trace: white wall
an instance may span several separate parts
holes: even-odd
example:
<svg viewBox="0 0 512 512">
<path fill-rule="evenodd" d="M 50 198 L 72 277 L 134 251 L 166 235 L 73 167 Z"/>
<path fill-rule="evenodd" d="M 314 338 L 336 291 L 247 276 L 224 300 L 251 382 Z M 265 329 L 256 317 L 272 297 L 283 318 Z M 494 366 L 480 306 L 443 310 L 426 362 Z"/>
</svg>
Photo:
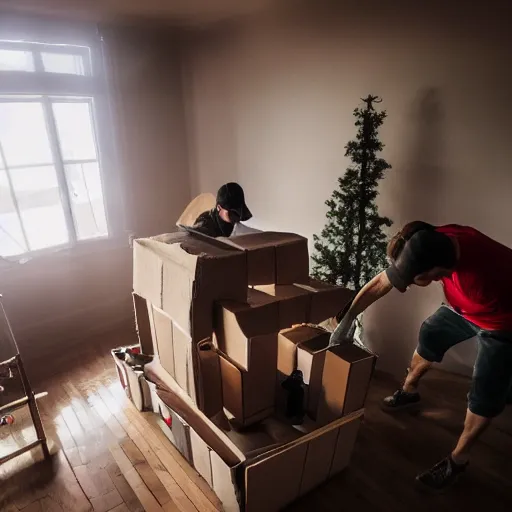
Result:
<svg viewBox="0 0 512 512">
<path fill-rule="evenodd" d="M 258 228 L 295 231 L 310 238 L 324 227 L 326 208 L 324 204 L 347 166 L 343 146 L 355 134 L 352 113 L 360 98 L 370 93 L 382 96 L 389 116 L 380 134 L 386 146 L 384 156 L 393 166 L 381 188 L 379 202 L 382 214 L 393 218 L 396 228 L 409 220 L 422 219 L 431 223 L 468 223 L 512 247 L 510 191 L 512 187 L 510 131 L 512 76 L 508 63 L 510 43 L 503 11 L 493 10 L 474 12 L 464 3 L 464 12 L 435 6 L 431 1 L 424 10 L 418 3 L 396 1 L 385 11 L 381 2 L 365 2 L 366 11 L 345 2 L 337 11 L 326 2 L 311 3 L 316 7 L 297 8 L 231 28 L 224 27 L 191 37 L 185 45 L 185 83 L 192 193 L 216 190 L 225 180 L 237 180 L 243 185 Z M 366 333 L 372 347 L 381 354 L 381 367 L 398 373 L 402 372 L 415 345 L 420 322 L 440 304 L 442 293 L 433 287 L 425 290 L 412 290 L 405 297 L 396 292 L 370 309 L 365 317 Z M 475 353 L 469 346 L 448 356 L 448 366 L 468 371 Z"/>
</svg>

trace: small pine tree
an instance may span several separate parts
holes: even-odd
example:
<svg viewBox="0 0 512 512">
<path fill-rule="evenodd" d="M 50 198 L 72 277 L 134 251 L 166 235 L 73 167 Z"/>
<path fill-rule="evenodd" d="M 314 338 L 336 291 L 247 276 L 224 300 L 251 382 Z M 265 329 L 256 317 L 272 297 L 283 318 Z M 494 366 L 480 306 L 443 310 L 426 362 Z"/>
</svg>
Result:
<svg viewBox="0 0 512 512">
<path fill-rule="evenodd" d="M 383 230 L 384 226 L 391 227 L 392 221 L 388 218 L 379 216 L 376 202 L 378 183 L 384 176 L 385 171 L 392 167 L 383 159 L 376 156 L 384 147 L 378 137 L 378 130 L 386 117 L 386 111 L 376 111 L 372 104 L 382 102 L 378 97 L 370 95 L 362 100 L 366 107 L 354 109 L 355 125 L 358 129 L 356 139 L 349 142 L 345 147 L 345 154 L 352 162 L 343 176 L 338 179 L 339 187 L 325 203 L 330 208 L 326 215 L 328 220 L 320 236 L 314 235 L 314 245 L 316 252 L 312 257 L 314 262 L 313 275 L 319 279 L 358 290 L 386 265 L 386 248 L 387 238 Z"/>
</svg>

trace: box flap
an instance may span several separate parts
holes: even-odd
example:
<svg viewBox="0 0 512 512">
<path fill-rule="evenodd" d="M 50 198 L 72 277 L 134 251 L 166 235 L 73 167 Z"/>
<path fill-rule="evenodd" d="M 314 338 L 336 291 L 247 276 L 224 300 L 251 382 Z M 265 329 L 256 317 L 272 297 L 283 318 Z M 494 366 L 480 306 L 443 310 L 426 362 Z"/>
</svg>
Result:
<svg viewBox="0 0 512 512">
<path fill-rule="evenodd" d="M 210 449 L 203 439 L 192 429 L 190 429 L 190 437 L 193 466 L 212 488 L 213 487 L 212 472 L 210 460 Z"/>
<path fill-rule="evenodd" d="M 171 318 L 161 310 L 153 306 L 152 309 L 153 321 L 155 340 L 156 352 L 160 359 L 162 366 L 175 378 L 174 343 L 173 342 L 173 328 Z"/>
<path fill-rule="evenodd" d="M 275 247 L 279 245 L 285 245 L 291 243 L 295 243 L 298 241 L 308 240 L 297 234 L 281 232 L 262 232 L 260 233 L 256 233 L 237 236 L 226 238 L 222 237 L 218 239 L 227 244 L 242 250 L 247 250 L 266 247 Z"/>
<path fill-rule="evenodd" d="M 324 433 L 323 435 L 310 440 L 308 447 L 300 489 L 300 495 L 302 496 L 315 488 L 328 479 L 331 470 L 333 458 L 336 448 L 336 444 L 338 439 L 339 429 L 335 429 Z"/>
<path fill-rule="evenodd" d="M 369 359 L 373 360 L 375 356 L 372 354 L 353 344 L 346 345 L 338 345 L 330 348 L 329 350 L 334 354 L 351 364 L 365 359 Z"/>
<path fill-rule="evenodd" d="M 216 197 L 210 193 L 202 193 L 192 200 L 187 206 L 177 221 L 176 226 L 193 226 L 200 214 L 213 209 L 216 205 Z"/>
<path fill-rule="evenodd" d="M 296 499 L 299 495 L 302 474 L 306 458 L 307 448 L 307 442 L 291 446 L 284 451 L 248 466 L 246 470 L 245 487 L 246 485 L 245 512 L 271 512 L 278 511 Z"/>
<path fill-rule="evenodd" d="M 151 304 L 146 299 L 134 293 L 132 293 L 135 315 L 137 332 L 142 354 L 153 355 L 155 352 L 155 348 L 153 345 L 151 321 Z"/>
<path fill-rule="evenodd" d="M 347 467 L 355 444 L 362 419 L 360 414 L 354 421 L 346 423 L 340 426 L 336 443 L 336 446 L 333 457 L 329 477 L 332 477 Z"/>
<path fill-rule="evenodd" d="M 179 414 L 207 443 L 229 466 L 234 466 L 240 462 L 245 460 L 245 456 L 230 440 L 221 429 L 220 429 L 200 411 L 195 406 L 190 397 L 185 393 L 162 367 L 158 360 L 154 360 L 153 362 L 146 365 L 144 370 L 147 379 L 157 384 L 157 393 L 164 403 Z"/>
</svg>

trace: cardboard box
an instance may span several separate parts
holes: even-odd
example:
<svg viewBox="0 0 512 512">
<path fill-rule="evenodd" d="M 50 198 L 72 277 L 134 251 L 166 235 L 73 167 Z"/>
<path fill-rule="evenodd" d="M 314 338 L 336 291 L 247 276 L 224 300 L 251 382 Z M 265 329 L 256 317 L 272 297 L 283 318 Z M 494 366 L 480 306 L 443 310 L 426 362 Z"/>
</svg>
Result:
<svg viewBox="0 0 512 512">
<path fill-rule="evenodd" d="M 355 296 L 355 291 L 338 286 L 333 285 L 310 278 L 308 284 L 297 284 L 297 286 L 310 293 L 311 298 L 310 303 L 309 315 L 307 320 L 309 323 L 318 324 L 329 318 L 334 317 L 340 313 L 344 308 Z"/>
<path fill-rule="evenodd" d="M 117 348 L 110 351 L 115 362 L 120 382 L 128 397 L 139 411 L 144 411 L 152 409 L 151 395 L 149 387 L 144 377 L 144 372 L 140 370 L 136 370 L 122 359 L 122 348 L 138 349 L 138 344 L 133 346 Z"/>
<path fill-rule="evenodd" d="M 350 413 L 363 407 L 376 360 L 374 355 L 354 345 L 332 347 L 326 352 L 322 380 L 322 395 L 319 402 L 317 420 L 319 424 L 326 424 L 342 416 Z"/>
<path fill-rule="evenodd" d="M 195 433 L 191 435 L 192 451 L 199 455 L 193 459 L 198 462 L 199 469 L 221 501 L 225 511 L 274 512 L 280 510 L 311 489 L 338 473 L 348 465 L 361 421 L 363 410 L 346 416 L 324 427 L 310 431 L 295 431 L 297 437 L 289 437 L 289 425 L 280 429 L 273 426 L 273 443 L 250 452 L 243 452 L 237 444 L 245 434 L 242 430 L 232 439 L 227 431 L 221 429 L 194 407 L 187 396 L 169 379 L 169 387 L 159 382 L 158 393 L 160 398 L 181 416 Z M 146 366 L 146 371 L 151 370 L 151 380 L 159 380 L 159 367 L 153 364 Z M 207 453 L 210 459 L 208 464 Z"/>
<path fill-rule="evenodd" d="M 150 316 L 151 310 L 151 304 L 148 303 L 147 300 L 133 292 L 133 300 L 136 324 L 136 328 L 142 353 L 149 355 L 155 355 L 155 350 L 153 344 L 151 320 Z"/>
<path fill-rule="evenodd" d="M 266 285 L 264 286 L 257 286 L 256 289 L 272 296 L 278 299 L 279 311 L 279 326 L 280 330 L 289 328 L 295 325 L 308 322 L 310 308 L 311 296 L 310 292 L 300 287 L 292 285 Z"/>
<path fill-rule="evenodd" d="M 247 257 L 249 285 L 284 284 L 304 283 L 309 284 L 309 256 L 307 239 L 296 234 L 275 232 L 264 232 L 237 236 L 222 239 L 223 242 L 246 252 Z"/>
<path fill-rule="evenodd" d="M 220 362 L 224 408 L 234 417 L 237 423 L 246 426 L 257 422 L 273 413 L 275 401 L 276 366 L 277 354 L 277 335 L 271 335 L 258 337 L 258 350 L 253 351 L 250 370 L 246 371 L 238 366 L 222 354 L 220 354 Z"/>
<path fill-rule="evenodd" d="M 245 302 L 247 297 L 247 261 L 244 253 L 212 239 L 208 241 L 185 232 L 179 232 L 152 239 L 138 239 L 134 241 L 134 273 L 133 288 L 135 292 L 172 317 L 174 322 L 195 342 L 212 336 L 213 328 L 213 305 L 215 300 L 232 300 Z"/>
<path fill-rule="evenodd" d="M 189 463 L 193 463 L 191 444 L 191 433 L 190 426 L 174 411 L 170 408 L 160 399 L 158 399 L 158 411 L 161 416 L 163 421 L 158 423 L 159 425 L 166 436 Z"/>
<path fill-rule="evenodd" d="M 297 369 L 302 371 L 304 383 L 308 386 L 307 400 L 306 405 L 306 411 L 312 419 L 316 419 L 319 402 L 322 392 L 322 380 L 327 349 L 329 342 L 329 337 L 322 334 L 310 340 L 300 344 L 297 348 Z"/>
<path fill-rule="evenodd" d="M 327 346 L 330 335 L 323 329 L 308 325 L 302 325 L 281 331 L 278 336 L 278 349 L 277 368 L 279 372 L 286 376 L 290 375 L 297 367 L 297 347 L 301 344 L 317 338 L 322 338 Z"/>
<path fill-rule="evenodd" d="M 249 289 L 247 303 L 241 303 L 230 301 L 224 301 L 216 304 L 215 313 L 215 340 L 220 351 L 245 370 L 251 370 L 251 359 L 255 357 L 254 352 L 258 350 L 261 344 L 259 337 L 279 332 L 279 304 L 274 297 L 260 291 Z"/>
</svg>

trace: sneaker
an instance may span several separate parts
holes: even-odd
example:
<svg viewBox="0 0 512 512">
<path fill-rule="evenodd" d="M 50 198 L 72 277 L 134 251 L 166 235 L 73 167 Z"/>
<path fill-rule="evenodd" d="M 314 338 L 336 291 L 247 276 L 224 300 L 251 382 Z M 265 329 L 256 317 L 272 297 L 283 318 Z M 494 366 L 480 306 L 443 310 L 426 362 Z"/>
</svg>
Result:
<svg viewBox="0 0 512 512">
<path fill-rule="evenodd" d="M 452 460 L 451 455 L 436 464 L 430 469 L 420 474 L 416 478 L 416 482 L 420 484 L 424 488 L 434 491 L 441 491 L 454 484 L 458 478 L 466 469 L 469 463 L 461 464 L 457 464 Z"/>
<path fill-rule="evenodd" d="M 420 396 L 418 392 L 413 393 L 409 393 L 399 389 L 391 396 L 384 398 L 383 403 L 383 410 L 391 412 L 408 409 L 417 405 L 420 401 Z"/>
</svg>

